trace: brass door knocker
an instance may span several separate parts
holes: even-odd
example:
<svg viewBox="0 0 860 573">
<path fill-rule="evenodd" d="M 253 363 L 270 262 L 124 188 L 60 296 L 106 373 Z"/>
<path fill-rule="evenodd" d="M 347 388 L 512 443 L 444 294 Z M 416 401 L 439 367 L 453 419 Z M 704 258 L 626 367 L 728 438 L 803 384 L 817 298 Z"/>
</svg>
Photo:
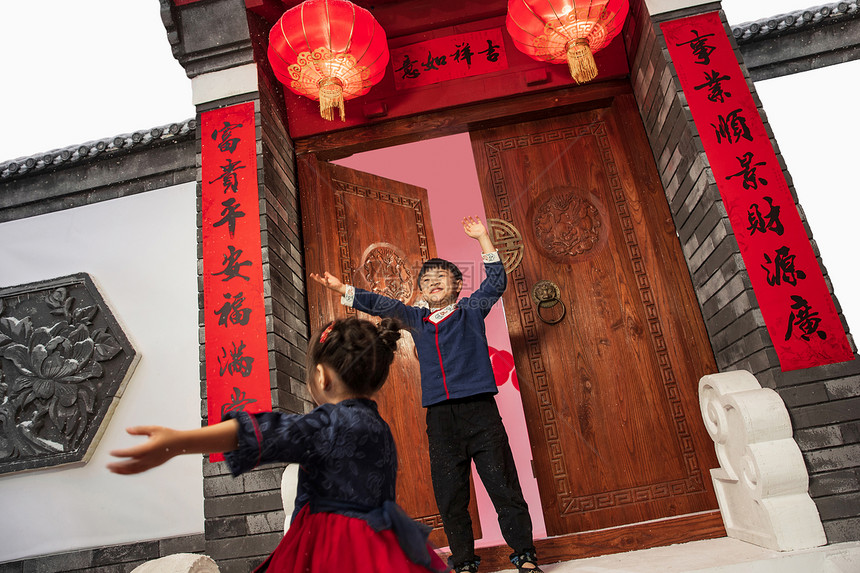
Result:
<svg viewBox="0 0 860 573">
<path fill-rule="evenodd" d="M 555 283 L 548 280 L 542 280 L 535 283 L 530 294 L 538 309 L 538 317 L 547 324 L 557 324 L 566 316 L 566 308 L 564 304 L 560 299 L 560 287 Z M 548 319 L 543 316 L 544 309 L 552 308 L 560 304 L 561 308 L 560 314 L 556 318 Z"/>
</svg>

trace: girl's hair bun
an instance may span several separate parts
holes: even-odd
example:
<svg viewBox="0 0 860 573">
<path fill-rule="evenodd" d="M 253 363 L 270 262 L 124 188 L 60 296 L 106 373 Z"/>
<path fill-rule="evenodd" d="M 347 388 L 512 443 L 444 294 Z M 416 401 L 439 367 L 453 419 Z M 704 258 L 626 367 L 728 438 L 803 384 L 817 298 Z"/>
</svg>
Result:
<svg viewBox="0 0 860 573">
<path fill-rule="evenodd" d="M 377 325 L 370 321 L 353 317 L 333 321 L 310 339 L 307 369 L 309 376 L 318 364 L 323 364 L 333 369 L 350 390 L 362 396 L 370 396 L 384 384 L 397 350 L 397 343 L 401 336 L 401 323 L 395 319 L 385 318 Z"/>
<path fill-rule="evenodd" d="M 396 319 L 390 318 L 383 318 L 378 326 L 378 330 L 380 339 L 392 352 L 396 352 L 397 348 L 397 343 L 401 336 L 401 324 Z"/>
</svg>

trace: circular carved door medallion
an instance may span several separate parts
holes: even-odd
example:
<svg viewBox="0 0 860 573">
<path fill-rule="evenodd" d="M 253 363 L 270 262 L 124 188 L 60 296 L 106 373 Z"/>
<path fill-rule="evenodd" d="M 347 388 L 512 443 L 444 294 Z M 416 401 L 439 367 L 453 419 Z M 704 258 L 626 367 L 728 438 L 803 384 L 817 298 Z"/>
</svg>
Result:
<svg viewBox="0 0 860 573">
<path fill-rule="evenodd" d="M 414 274 L 407 261 L 403 251 L 390 243 L 374 243 L 367 248 L 363 254 L 360 264 L 356 272 L 357 277 L 363 282 L 365 289 L 387 297 L 399 300 L 405 304 L 409 304 L 413 297 L 415 286 Z"/>
<path fill-rule="evenodd" d="M 535 200 L 532 222 L 534 235 L 539 249 L 554 260 L 567 259 L 591 253 L 604 239 L 605 233 L 602 214 L 603 210 L 596 198 L 592 195 L 573 188 L 556 188 Z"/>
</svg>

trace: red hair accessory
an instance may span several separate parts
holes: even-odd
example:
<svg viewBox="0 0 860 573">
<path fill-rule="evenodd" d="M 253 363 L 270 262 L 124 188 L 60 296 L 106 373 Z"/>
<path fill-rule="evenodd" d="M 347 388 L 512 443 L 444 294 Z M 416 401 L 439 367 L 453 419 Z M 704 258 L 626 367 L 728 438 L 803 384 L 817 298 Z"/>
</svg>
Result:
<svg viewBox="0 0 860 573">
<path fill-rule="evenodd" d="M 333 322 L 329 324 L 329 325 L 322 333 L 320 337 L 319 342 L 320 344 L 324 344 L 328 336 L 331 332 L 333 328 L 334 324 L 334 322 Z"/>
</svg>

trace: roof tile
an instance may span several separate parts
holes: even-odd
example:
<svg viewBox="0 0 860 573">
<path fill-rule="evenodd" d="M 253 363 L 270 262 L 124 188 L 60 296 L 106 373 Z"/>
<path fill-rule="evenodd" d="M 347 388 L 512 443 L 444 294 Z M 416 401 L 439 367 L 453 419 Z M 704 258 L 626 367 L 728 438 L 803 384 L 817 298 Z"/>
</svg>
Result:
<svg viewBox="0 0 860 573">
<path fill-rule="evenodd" d="M 110 155 L 135 149 L 193 137 L 196 129 L 196 119 L 191 118 L 179 123 L 168 124 L 150 129 L 88 142 L 20 158 L 0 162 L 0 181 L 4 181 L 49 168 L 60 167 L 103 155 Z"/>
<path fill-rule="evenodd" d="M 737 25 L 732 27 L 732 33 L 739 45 L 749 42 L 759 40 L 770 35 L 774 36 L 794 32 L 813 24 L 835 22 L 844 18 L 853 17 L 860 17 L 860 2 L 855 1 L 843 1 L 791 12 Z"/>
</svg>

